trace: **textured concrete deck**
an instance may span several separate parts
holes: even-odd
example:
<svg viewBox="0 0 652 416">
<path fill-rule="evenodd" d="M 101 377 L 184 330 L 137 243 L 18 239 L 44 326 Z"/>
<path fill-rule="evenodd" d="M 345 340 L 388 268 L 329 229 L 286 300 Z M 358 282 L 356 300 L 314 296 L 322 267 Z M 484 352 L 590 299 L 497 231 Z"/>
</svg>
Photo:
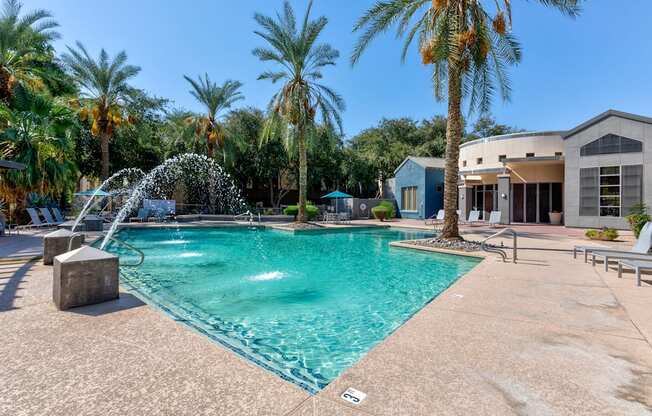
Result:
<svg viewBox="0 0 652 416">
<path fill-rule="evenodd" d="M 594 268 L 564 252 L 523 250 L 518 264 L 503 263 L 491 256 L 447 290 L 319 394 L 312 396 L 202 337 L 126 293 L 118 301 L 58 313 L 51 302 L 51 268 L 32 261 L 0 260 L 0 325 L 2 329 L 0 377 L 0 414 L 23 415 L 141 415 L 145 414 L 304 415 L 639 415 L 652 413 L 652 276 L 644 276 L 643 286 L 637 289 L 631 272 L 619 280 L 615 271 L 604 273 L 601 266 Z M 567 235 L 532 233 L 535 237 L 519 239 L 521 247 L 568 248 L 579 241 Z M 338 397 L 349 386 L 369 394 L 362 404 L 353 407 Z M 490 231 L 478 228 L 468 231 L 471 238 L 480 238 Z"/>
</svg>

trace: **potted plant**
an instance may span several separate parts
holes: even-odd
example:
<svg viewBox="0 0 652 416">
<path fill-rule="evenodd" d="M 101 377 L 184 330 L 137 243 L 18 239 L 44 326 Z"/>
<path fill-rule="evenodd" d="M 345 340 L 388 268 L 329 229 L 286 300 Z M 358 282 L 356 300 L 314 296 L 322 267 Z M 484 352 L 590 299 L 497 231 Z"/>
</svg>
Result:
<svg viewBox="0 0 652 416">
<path fill-rule="evenodd" d="M 563 213 L 561 212 L 551 211 L 553 212 L 549 212 L 550 224 L 555 225 L 561 225 L 562 217 Z"/>
</svg>

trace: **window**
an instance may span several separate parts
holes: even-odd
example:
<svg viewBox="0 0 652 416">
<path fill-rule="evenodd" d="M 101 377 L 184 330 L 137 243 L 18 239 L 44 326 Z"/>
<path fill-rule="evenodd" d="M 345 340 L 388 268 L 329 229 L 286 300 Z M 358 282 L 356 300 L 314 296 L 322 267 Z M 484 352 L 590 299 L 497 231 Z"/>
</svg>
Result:
<svg viewBox="0 0 652 416">
<path fill-rule="evenodd" d="M 610 154 L 642 152 L 642 142 L 613 134 L 609 134 L 600 138 L 581 147 L 580 152 L 580 156 L 586 156 Z"/>
<path fill-rule="evenodd" d="M 476 164 L 479 165 L 481 165 L 483 162 L 483 158 L 477 158 L 476 160 Z"/>
<path fill-rule="evenodd" d="M 498 161 L 501 162 L 502 162 L 508 157 L 505 155 L 499 155 L 498 157 Z"/>
<path fill-rule="evenodd" d="M 535 153 L 526 153 L 526 158 L 531 158 L 535 157 Z"/>
<path fill-rule="evenodd" d="M 599 212 L 598 204 L 599 196 L 599 168 L 580 168 L 579 211 L 579 216 L 598 216 Z"/>
<path fill-rule="evenodd" d="M 600 192 L 599 205 L 600 209 L 599 214 L 601 216 L 611 216 L 618 217 L 620 216 L 621 202 L 621 187 L 620 166 L 613 167 L 600 167 Z"/>
<path fill-rule="evenodd" d="M 467 161 L 465 160 L 462 162 L 462 166 L 465 167 L 467 166 Z"/>
<path fill-rule="evenodd" d="M 558 157 L 559 157 L 563 156 L 563 152 L 555 152 L 555 156 Z"/>
<path fill-rule="evenodd" d="M 410 187 L 405 187 L 401 189 L 401 210 L 408 211 L 417 211 L 417 188 L 415 185 Z"/>
</svg>

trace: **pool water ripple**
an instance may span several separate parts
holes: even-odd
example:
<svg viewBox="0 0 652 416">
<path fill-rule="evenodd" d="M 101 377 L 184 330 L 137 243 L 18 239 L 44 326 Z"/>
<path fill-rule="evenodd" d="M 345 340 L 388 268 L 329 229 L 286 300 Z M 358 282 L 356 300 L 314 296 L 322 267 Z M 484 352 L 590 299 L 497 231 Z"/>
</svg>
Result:
<svg viewBox="0 0 652 416">
<path fill-rule="evenodd" d="M 122 269 L 122 283 L 148 301 L 198 331 L 261 366 L 313 393 L 324 387 L 456 280 L 474 267 L 479 260 L 467 257 L 428 253 L 389 247 L 391 241 L 428 237 L 424 232 L 383 229 L 328 233 L 289 233 L 277 230 L 234 228 L 197 229 L 185 228 L 181 230 L 161 229 L 125 229 L 119 237 L 144 250 L 146 262 L 138 269 Z M 109 250 L 127 256 L 116 247 L 110 245 Z M 183 241 L 183 245 L 168 242 Z"/>
</svg>

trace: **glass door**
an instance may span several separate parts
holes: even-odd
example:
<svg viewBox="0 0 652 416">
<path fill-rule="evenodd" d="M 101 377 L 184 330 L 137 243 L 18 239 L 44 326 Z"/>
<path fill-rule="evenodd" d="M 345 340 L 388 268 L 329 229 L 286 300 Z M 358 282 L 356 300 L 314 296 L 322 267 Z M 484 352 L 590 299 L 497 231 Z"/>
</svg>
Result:
<svg viewBox="0 0 652 416">
<path fill-rule="evenodd" d="M 512 195 L 513 193 L 512 202 L 512 221 L 522 223 L 525 219 L 524 211 L 525 193 L 525 188 L 524 184 L 512 184 Z"/>
</svg>

